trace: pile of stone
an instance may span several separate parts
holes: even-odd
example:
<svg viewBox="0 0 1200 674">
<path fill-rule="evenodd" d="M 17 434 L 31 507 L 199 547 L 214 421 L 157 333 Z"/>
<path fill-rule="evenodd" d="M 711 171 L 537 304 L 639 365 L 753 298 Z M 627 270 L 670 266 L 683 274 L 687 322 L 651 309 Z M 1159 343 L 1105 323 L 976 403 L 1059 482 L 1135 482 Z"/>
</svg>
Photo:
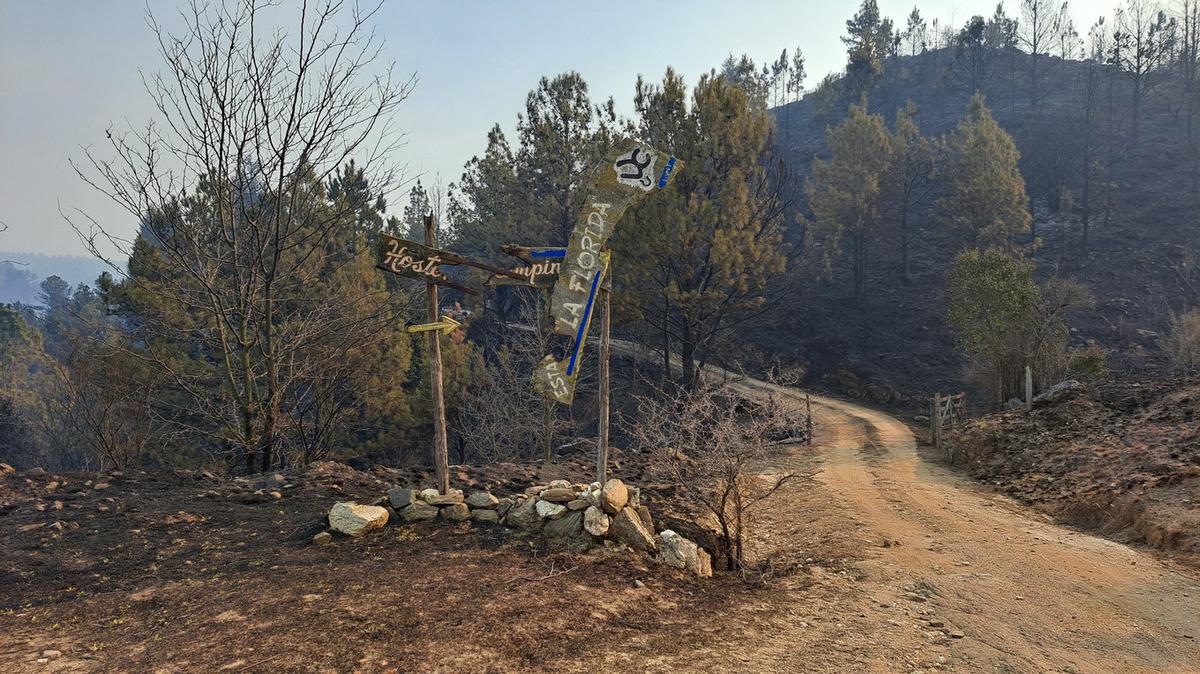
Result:
<svg viewBox="0 0 1200 674">
<path fill-rule="evenodd" d="M 486 491 L 477 491 L 465 496 L 461 490 L 451 490 L 444 495 L 433 489 L 392 488 L 380 505 L 336 504 L 329 513 L 330 529 L 352 536 L 360 536 L 387 523 L 392 513 L 403 522 L 435 520 L 500 524 L 531 534 L 583 545 L 598 545 L 610 541 L 653 556 L 658 561 L 706 578 L 712 575 L 711 559 L 707 552 L 691 541 L 668 529 L 656 534 L 651 513 L 641 502 L 639 488 L 612 478 L 605 483 L 574 484 L 562 479 L 534 486 L 512 498 L 498 498 Z M 329 542 L 329 537 L 322 537 L 321 543 Z"/>
</svg>

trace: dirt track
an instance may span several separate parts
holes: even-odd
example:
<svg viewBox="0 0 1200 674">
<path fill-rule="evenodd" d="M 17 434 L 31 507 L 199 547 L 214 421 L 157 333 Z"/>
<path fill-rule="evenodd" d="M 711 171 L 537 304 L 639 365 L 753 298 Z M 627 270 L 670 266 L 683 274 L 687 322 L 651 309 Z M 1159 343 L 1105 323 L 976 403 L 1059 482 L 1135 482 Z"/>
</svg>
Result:
<svg viewBox="0 0 1200 674">
<path fill-rule="evenodd" d="M 834 399 L 814 398 L 822 482 L 860 524 L 859 536 L 880 544 L 857 566 L 863 575 L 862 590 L 887 609 L 908 602 L 918 618 L 930 608 L 934 627 L 941 627 L 952 638 L 943 642 L 947 668 L 966 671 L 1073 672 L 1200 672 L 1200 582 L 1148 553 L 1052 524 L 1043 516 L 986 490 L 920 455 L 910 428 L 888 415 Z M 913 649 L 913 634 L 893 629 L 888 622 L 859 662 L 890 670 L 887 651 Z M 794 392 L 778 388 L 775 393 L 795 396 Z"/>
</svg>

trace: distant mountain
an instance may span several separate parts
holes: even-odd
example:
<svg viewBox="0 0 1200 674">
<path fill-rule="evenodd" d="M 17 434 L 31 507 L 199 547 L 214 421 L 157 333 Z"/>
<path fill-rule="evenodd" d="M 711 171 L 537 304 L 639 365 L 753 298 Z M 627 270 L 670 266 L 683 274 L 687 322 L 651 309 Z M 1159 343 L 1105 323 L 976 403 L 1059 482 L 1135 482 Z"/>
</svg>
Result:
<svg viewBox="0 0 1200 674">
<path fill-rule="evenodd" d="M 40 282 L 55 274 L 74 286 L 83 283 L 94 286 L 98 276 L 109 268 L 102 262 L 93 257 L 62 255 L 49 255 L 37 253 L 0 252 L 0 303 L 20 302 L 35 305 Z"/>
</svg>

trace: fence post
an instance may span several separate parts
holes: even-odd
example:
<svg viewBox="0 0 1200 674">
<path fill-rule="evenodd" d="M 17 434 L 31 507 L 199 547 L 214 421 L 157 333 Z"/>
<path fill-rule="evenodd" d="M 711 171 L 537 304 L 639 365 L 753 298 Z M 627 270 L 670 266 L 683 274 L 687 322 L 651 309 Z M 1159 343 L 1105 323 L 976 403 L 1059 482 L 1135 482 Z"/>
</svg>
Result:
<svg viewBox="0 0 1200 674">
<path fill-rule="evenodd" d="M 1025 407 L 1027 412 L 1032 410 L 1033 388 L 1032 371 L 1030 365 L 1025 365 Z"/>
<path fill-rule="evenodd" d="M 941 450 L 941 398 L 940 393 L 935 393 L 933 404 L 933 413 L 931 417 L 933 426 L 933 439 L 935 448 Z"/>
</svg>

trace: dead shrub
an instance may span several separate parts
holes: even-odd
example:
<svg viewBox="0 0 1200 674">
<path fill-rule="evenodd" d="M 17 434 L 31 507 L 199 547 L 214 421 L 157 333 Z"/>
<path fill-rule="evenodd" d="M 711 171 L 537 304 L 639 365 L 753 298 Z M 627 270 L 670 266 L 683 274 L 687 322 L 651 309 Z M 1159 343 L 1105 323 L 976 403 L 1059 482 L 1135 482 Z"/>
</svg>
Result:
<svg viewBox="0 0 1200 674">
<path fill-rule="evenodd" d="M 1174 369 L 1183 372 L 1187 372 L 1200 370 L 1200 308 L 1194 308 L 1181 314 L 1172 316 L 1167 331 L 1161 341 L 1161 347 Z"/>
</svg>

